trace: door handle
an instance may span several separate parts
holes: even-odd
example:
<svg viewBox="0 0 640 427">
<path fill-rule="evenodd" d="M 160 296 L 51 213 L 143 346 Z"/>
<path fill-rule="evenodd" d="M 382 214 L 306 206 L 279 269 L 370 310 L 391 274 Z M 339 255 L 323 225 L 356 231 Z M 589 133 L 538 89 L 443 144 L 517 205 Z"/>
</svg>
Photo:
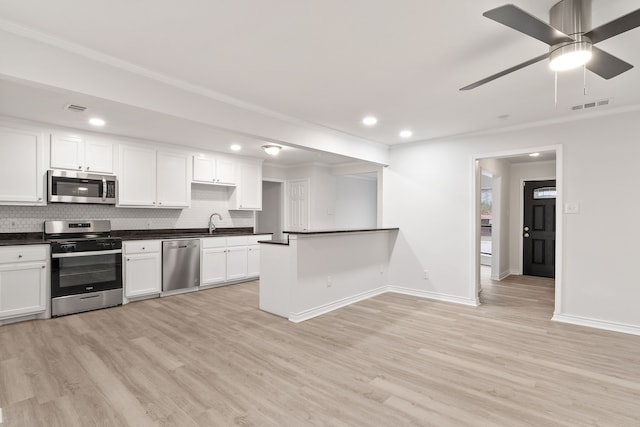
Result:
<svg viewBox="0 0 640 427">
<path fill-rule="evenodd" d="M 525 226 L 524 229 L 525 232 L 528 232 L 529 231 L 529 227 L 527 226 Z"/>
<path fill-rule="evenodd" d="M 529 233 L 524 233 L 524 237 L 527 238 L 529 237 Z"/>
</svg>

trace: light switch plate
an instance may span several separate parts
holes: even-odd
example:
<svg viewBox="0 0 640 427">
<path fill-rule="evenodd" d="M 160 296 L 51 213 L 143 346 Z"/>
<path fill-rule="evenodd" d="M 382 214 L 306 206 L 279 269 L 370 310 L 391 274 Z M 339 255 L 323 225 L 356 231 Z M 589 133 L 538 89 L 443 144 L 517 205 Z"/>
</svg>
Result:
<svg viewBox="0 0 640 427">
<path fill-rule="evenodd" d="M 579 212 L 579 204 L 577 203 L 566 203 L 565 206 L 564 210 L 565 214 L 578 214 Z"/>
</svg>

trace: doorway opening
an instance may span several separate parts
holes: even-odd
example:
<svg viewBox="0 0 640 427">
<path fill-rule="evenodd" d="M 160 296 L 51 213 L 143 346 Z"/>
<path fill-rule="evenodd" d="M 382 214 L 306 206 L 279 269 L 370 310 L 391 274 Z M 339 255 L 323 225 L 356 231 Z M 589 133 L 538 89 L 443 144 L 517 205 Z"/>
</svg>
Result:
<svg viewBox="0 0 640 427">
<path fill-rule="evenodd" d="M 263 205 L 261 211 L 256 211 L 255 220 L 255 233 L 273 233 L 273 240 L 280 240 L 283 238 L 284 214 L 284 181 L 270 181 L 264 180 L 262 183 L 262 201 Z"/>
<path fill-rule="evenodd" d="M 474 249 L 472 266 L 473 287 L 479 303 L 507 302 L 495 298 L 505 290 L 510 291 L 520 286 L 547 286 L 549 297 L 546 302 L 555 314 L 562 313 L 561 288 L 562 280 L 562 222 L 561 209 L 555 210 L 555 204 L 562 206 L 562 155 L 561 146 L 548 146 L 473 156 L 473 187 L 475 191 L 473 199 L 473 229 Z M 535 182 L 535 188 L 531 186 L 532 197 L 536 190 L 536 203 L 526 208 L 535 212 L 533 218 L 525 217 L 525 182 Z M 485 285 L 493 286 L 492 298 L 485 298 Z M 535 239 L 530 239 L 533 226 L 544 235 L 534 233 Z M 489 196 L 491 201 L 490 215 L 487 208 Z M 528 267 L 533 260 L 533 271 Z M 531 153 L 540 153 L 535 157 L 531 157 Z M 486 261 L 490 250 L 490 262 Z M 480 302 L 480 290 L 484 296 Z M 533 225 L 528 221 L 538 221 Z M 544 197 L 545 202 L 538 203 Z"/>
</svg>

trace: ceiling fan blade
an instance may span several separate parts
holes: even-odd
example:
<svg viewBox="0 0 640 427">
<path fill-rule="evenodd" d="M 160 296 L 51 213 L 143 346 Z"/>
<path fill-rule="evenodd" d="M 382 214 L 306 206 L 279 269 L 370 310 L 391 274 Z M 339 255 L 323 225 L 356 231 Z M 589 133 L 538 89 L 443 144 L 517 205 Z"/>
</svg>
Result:
<svg viewBox="0 0 640 427">
<path fill-rule="evenodd" d="M 590 38 L 592 43 L 595 44 L 640 26 L 640 8 L 630 13 L 594 29 L 584 34 L 586 36 Z"/>
<path fill-rule="evenodd" d="M 459 90 L 463 91 L 470 90 L 485 84 L 508 74 L 545 59 L 549 57 L 551 53 L 546 53 L 539 56 L 507 69 L 486 78 L 464 87 Z"/>
<path fill-rule="evenodd" d="M 602 77 L 606 79 L 610 79 L 631 69 L 634 66 L 602 50 L 592 46 L 592 59 L 586 64 L 586 68 Z"/>
<path fill-rule="evenodd" d="M 552 45 L 563 42 L 573 42 L 572 38 L 547 24 L 547 23 L 529 14 L 523 10 L 511 4 L 509 4 L 487 11 L 482 15 L 486 17 L 539 40 L 549 45 Z"/>
</svg>

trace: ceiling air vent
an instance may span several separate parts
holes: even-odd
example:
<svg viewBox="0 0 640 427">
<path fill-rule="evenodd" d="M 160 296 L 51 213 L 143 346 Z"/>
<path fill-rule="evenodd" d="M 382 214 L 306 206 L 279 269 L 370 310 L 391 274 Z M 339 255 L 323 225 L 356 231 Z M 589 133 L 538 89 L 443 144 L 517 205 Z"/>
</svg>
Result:
<svg viewBox="0 0 640 427">
<path fill-rule="evenodd" d="M 613 99 L 603 99 L 605 100 L 600 100 L 572 106 L 569 108 L 573 111 L 585 110 L 590 109 L 607 106 L 611 104 L 612 100 Z"/>
<path fill-rule="evenodd" d="M 83 112 L 87 110 L 87 108 L 88 107 L 75 104 L 67 104 L 65 107 L 66 110 L 74 112 Z"/>
</svg>

